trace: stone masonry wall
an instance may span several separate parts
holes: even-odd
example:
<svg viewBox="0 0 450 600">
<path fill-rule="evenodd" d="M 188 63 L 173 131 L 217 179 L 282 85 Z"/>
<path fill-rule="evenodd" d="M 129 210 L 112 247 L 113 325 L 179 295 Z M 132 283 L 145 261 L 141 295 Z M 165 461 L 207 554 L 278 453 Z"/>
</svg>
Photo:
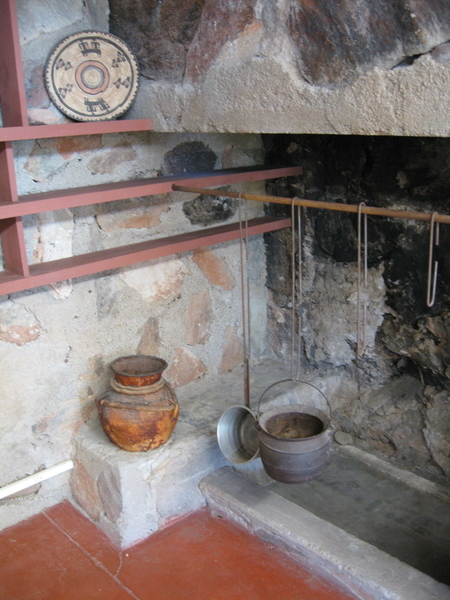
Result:
<svg viewBox="0 0 450 600">
<path fill-rule="evenodd" d="M 139 353 L 159 355 L 170 363 L 164 376 L 177 388 L 197 378 L 211 378 L 233 369 L 242 362 L 239 253 L 239 242 L 222 245 L 36 289 L 0 297 L 0 392 L 2 411 L 0 434 L 3 451 L 0 460 L 0 487 L 72 456 L 72 440 L 83 423 L 95 412 L 94 399 L 107 391 L 110 377 L 109 363 L 118 356 Z M 259 135 L 216 135 L 144 132 L 140 133 L 25 141 L 14 144 L 17 179 L 20 194 L 121 180 L 262 163 L 263 149 Z M 237 204 L 189 194 L 174 193 L 42 214 L 24 218 L 28 259 L 31 264 L 201 228 L 237 219 Z M 44 87 L 42 72 L 47 57 L 55 43 L 70 33 L 89 28 L 108 29 L 108 3 L 73 1 L 69 12 L 56 0 L 35 2 L 18 1 L 21 40 L 31 123 L 53 123 L 65 120 L 51 104 Z M 2 528 L 59 501 L 68 494 L 67 473 L 43 483 L 39 489 L 28 490 L 25 497 L 0 501 L 0 520 Z M 264 241 L 254 238 L 249 243 L 254 322 L 252 347 L 256 357 L 265 351 L 266 309 Z M 247 184 L 245 188 L 261 194 L 263 183 Z M 249 209 L 252 214 L 262 213 L 259 205 Z M 152 117 L 151 111 L 141 116 Z"/>
<path fill-rule="evenodd" d="M 127 118 L 152 117 L 156 132 L 14 143 L 20 194 L 152 175 L 260 163 L 265 154 L 259 133 L 425 136 L 447 137 L 450 132 L 450 48 L 449 8 L 447 0 L 401 0 L 394 5 L 384 0 L 330 3 L 324 0 L 238 0 L 234 1 L 174 0 L 73 0 L 69 8 L 56 0 L 17 0 L 30 123 L 58 123 L 65 119 L 50 103 L 43 81 L 44 61 L 56 43 L 68 34 L 87 29 L 110 30 L 127 41 L 138 57 L 141 75 L 140 90 Z M 169 361 L 168 378 L 177 386 L 231 369 L 241 361 L 238 243 L 217 247 L 0 298 L 0 328 L 2 420 L 0 434 L 5 451 L 0 461 L 0 486 L 65 459 L 71 454 L 73 436 L 92 411 L 94 398 L 108 386 L 108 363 L 118 355 L 142 352 L 158 354 Z M 371 266 L 368 344 L 371 358 L 358 365 L 338 398 L 335 413 L 343 432 L 357 435 L 361 443 L 448 474 L 448 432 L 441 416 L 448 408 L 447 392 L 434 387 L 446 377 L 446 316 L 440 313 L 405 326 L 392 312 L 396 271 L 379 260 Z M 192 196 L 174 194 L 56 212 L 24 219 L 29 262 L 45 261 L 197 228 L 236 219 L 236 204 Z M 306 277 L 306 292 L 316 283 L 305 339 L 309 364 L 345 370 L 353 360 L 354 330 L 347 334 L 347 309 L 326 307 L 329 298 L 348 298 L 353 311 L 355 299 L 355 269 L 336 257 L 345 252 L 345 244 L 336 244 L 330 269 L 329 244 L 318 254 L 313 240 L 317 231 L 330 229 L 337 240 L 345 240 L 350 224 L 309 223 L 306 228 L 314 263 Z M 407 371 L 420 360 L 413 350 L 419 337 L 427 350 L 434 344 L 441 350 L 437 362 L 426 364 L 430 378 L 425 397 L 413 387 L 370 397 L 365 412 L 358 409 L 360 382 L 388 385 L 394 363 L 417 382 L 417 372 Z M 254 353 L 258 357 L 266 351 L 266 267 L 262 239 L 251 241 Z M 68 493 L 64 474 L 24 498 L 1 502 L 2 524 L 7 525 L 59 500 Z M 270 153 L 267 161 L 282 163 L 288 155 L 297 165 L 309 155 L 300 156 L 290 139 L 282 150 Z M 270 332 L 290 323 L 286 307 L 271 301 Z M 420 189 L 422 184 L 408 181 L 411 173 L 400 168 L 398 186 Z M 337 341 L 331 345 L 319 326 L 333 320 Z M 281 188 L 282 196 L 309 190 L 299 183 L 291 189 Z M 340 198 L 339 184 L 329 184 L 328 197 Z M 395 341 L 397 332 L 414 341 L 409 347 Z M 261 184 L 245 185 L 249 191 L 264 191 Z M 282 355 L 290 344 L 287 336 L 280 341 Z M 384 332 L 386 354 L 377 354 Z M 365 417 L 370 416 L 369 434 L 363 433 Z M 286 283 L 278 273 L 280 287 Z"/>
<path fill-rule="evenodd" d="M 142 76 L 142 93 L 131 112 L 136 115 L 151 111 L 158 129 L 168 131 L 225 131 L 267 133 L 305 133 L 449 136 L 450 58 L 450 9 L 447 0 L 359 0 L 355 2 L 331 2 L 327 0 L 189 0 L 135 0 L 127 2 L 111 0 L 111 31 L 127 41 L 138 57 Z"/>
</svg>

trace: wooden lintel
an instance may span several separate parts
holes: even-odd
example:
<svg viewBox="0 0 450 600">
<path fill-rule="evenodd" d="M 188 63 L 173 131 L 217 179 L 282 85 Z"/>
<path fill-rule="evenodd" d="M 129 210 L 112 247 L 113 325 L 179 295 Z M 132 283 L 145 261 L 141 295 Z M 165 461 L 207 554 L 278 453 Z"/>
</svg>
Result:
<svg viewBox="0 0 450 600">
<path fill-rule="evenodd" d="M 0 273 L 0 294 L 8 294 L 45 285 L 63 280 L 89 275 L 138 263 L 229 241 L 239 239 L 240 235 L 240 223 L 232 223 L 199 231 L 195 231 L 168 237 L 76 256 L 30 266 L 30 277 L 21 277 L 9 272 Z M 255 235 L 288 227 L 292 224 L 290 219 L 275 219 L 271 217 L 259 217 L 248 222 L 248 235 Z"/>
</svg>

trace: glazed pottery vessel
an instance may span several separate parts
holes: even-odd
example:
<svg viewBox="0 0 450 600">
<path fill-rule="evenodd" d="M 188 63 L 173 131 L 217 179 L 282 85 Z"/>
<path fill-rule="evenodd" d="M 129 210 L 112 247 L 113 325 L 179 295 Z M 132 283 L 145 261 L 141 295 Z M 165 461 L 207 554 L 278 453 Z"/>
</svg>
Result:
<svg viewBox="0 0 450 600">
<path fill-rule="evenodd" d="M 179 405 L 174 390 L 162 377 L 162 373 L 167 366 L 167 362 L 158 357 L 142 355 L 132 355 L 118 358 L 110 364 L 113 374 L 110 391 L 96 401 L 97 408 L 102 426 L 109 439 L 122 449 L 134 452 L 145 451 L 156 448 L 167 442 L 177 422 L 179 411 Z"/>
</svg>

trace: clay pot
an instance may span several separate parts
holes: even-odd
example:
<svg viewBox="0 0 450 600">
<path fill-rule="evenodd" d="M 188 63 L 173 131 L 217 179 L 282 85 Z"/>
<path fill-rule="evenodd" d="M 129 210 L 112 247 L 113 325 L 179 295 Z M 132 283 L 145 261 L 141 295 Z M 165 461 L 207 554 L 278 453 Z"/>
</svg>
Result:
<svg viewBox="0 0 450 600">
<path fill-rule="evenodd" d="M 177 422 L 179 411 L 179 406 L 174 390 L 162 377 L 162 372 L 168 366 L 164 360 L 153 356 L 131 355 L 116 359 L 111 365 L 114 375 L 111 384 L 111 390 L 96 401 L 97 408 L 102 426 L 109 439 L 122 449 L 134 452 L 154 449 L 165 443 L 169 438 Z"/>
</svg>

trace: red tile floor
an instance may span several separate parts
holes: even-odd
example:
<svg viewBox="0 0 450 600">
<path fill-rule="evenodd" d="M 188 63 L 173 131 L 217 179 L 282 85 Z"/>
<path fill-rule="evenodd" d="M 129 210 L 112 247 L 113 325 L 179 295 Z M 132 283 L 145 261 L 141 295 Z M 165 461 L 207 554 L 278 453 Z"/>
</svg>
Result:
<svg viewBox="0 0 450 600">
<path fill-rule="evenodd" d="M 107 537 L 67 501 L 49 509 L 0 533 L 0 596 L 1 600 L 199 600 L 353 600 L 353 598 L 294 562 L 285 554 L 223 519 L 215 516 L 206 508 L 187 516 L 130 548 L 120 551 L 114 547 Z"/>
</svg>

